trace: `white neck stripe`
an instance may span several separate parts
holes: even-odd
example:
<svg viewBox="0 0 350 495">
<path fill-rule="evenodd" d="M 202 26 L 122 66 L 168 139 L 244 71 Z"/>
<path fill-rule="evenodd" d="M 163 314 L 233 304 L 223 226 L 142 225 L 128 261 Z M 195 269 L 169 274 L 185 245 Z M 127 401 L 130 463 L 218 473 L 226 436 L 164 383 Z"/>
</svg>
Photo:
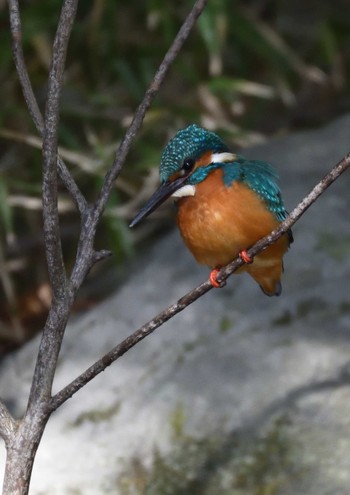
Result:
<svg viewBox="0 0 350 495">
<path fill-rule="evenodd" d="M 210 163 L 222 163 L 235 161 L 237 159 L 237 155 L 233 153 L 228 152 L 225 152 L 221 153 L 214 153 L 212 154 Z"/>
</svg>

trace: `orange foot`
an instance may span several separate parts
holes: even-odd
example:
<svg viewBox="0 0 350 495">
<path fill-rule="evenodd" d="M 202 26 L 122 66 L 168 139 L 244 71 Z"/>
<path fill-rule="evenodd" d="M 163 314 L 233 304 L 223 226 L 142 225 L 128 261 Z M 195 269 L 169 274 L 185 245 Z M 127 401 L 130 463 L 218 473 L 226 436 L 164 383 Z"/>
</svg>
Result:
<svg viewBox="0 0 350 495">
<path fill-rule="evenodd" d="M 246 250 L 242 250 L 239 254 L 239 256 L 246 264 L 250 264 L 253 263 L 253 258 L 249 256 Z"/>
<path fill-rule="evenodd" d="M 225 286 L 226 285 L 226 281 L 218 282 L 217 277 L 218 274 L 220 270 L 220 267 L 214 269 L 210 272 L 209 279 L 211 283 L 214 288 L 221 288 Z"/>
</svg>

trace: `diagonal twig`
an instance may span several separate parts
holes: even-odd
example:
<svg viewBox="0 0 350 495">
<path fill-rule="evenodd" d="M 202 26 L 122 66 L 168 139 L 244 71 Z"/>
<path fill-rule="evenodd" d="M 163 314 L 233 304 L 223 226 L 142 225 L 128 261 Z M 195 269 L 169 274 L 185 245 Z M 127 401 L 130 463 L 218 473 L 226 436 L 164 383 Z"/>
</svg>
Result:
<svg viewBox="0 0 350 495">
<path fill-rule="evenodd" d="M 52 398 L 49 404 L 50 410 L 55 410 L 90 381 L 139 342 L 149 335 L 166 322 L 213 288 L 210 282 L 206 281 L 199 285 L 188 293 L 175 303 L 164 310 L 147 323 L 141 327 L 115 347 L 54 396 Z M 261 239 L 250 248 L 247 252 L 250 257 L 253 257 L 261 251 L 276 241 L 292 227 L 305 212 L 319 197 L 350 165 L 350 152 L 335 166 L 331 170 L 292 211 L 285 221 L 282 222 L 273 232 Z M 225 267 L 221 269 L 217 276 L 219 282 L 224 281 L 240 267 L 244 264 L 244 261 L 239 257 Z"/>
<path fill-rule="evenodd" d="M 31 117 L 38 132 L 42 137 L 44 130 L 44 121 L 35 96 L 30 80 L 24 57 L 22 43 L 22 31 L 18 0 L 8 0 L 9 8 L 10 27 L 12 39 L 12 51 L 17 73 L 19 78 L 25 100 Z M 85 212 L 87 205 L 86 201 L 62 159 L 58 156 L 57 162 L 59 175 L 61 179 L 71 196 L 78 210 L 81 214 Z"/>
<path fill-rule="evenodd" d="M 197 0 L 182 25 L 178 33 L 163 59 L 143 99 L 135 113 L 132 122 L 127 130 L 121 143 L 117 151 L 111 168 L 106 175 L 98 198 L 86 222 L 82 224 L 82 230 L 78 246 L 76 261 L 72 270 L 71 281 L 73 287 L 79 287 L 84 279 L 93 262 L 99 258 L 94 255 L 92 241 L 107 202 L 110 193 L 119 174 L 136 136 L 137 132 L 141 126 L 145 115 L 153 100 L 158 93 L 161 86 L 171 66 L 176 58 L 194 26 L 197 19 L 207 4 L 207 0 Z"/>
<path fill-rule="evenodd" d="M 106 175 L 100 194 L 96 202 L 94 212 L 94 220 L 96 224 L 103 213 L 109 195 L 114 183 L 120 172 L 130 148 L 135 138 L 136 134 L 142 123 L 145 115 L 153 100 L 157 94 L 171 66 L 191 32 L 197 19 L 205 8 L 208 0 L 197 0 L 194 5 L 191 11 L 184 22 L 159 67 L 141 103 L 135 113 L 132 121 L 115 155 L 114 161 L 110 170 Z"/>
</svg>

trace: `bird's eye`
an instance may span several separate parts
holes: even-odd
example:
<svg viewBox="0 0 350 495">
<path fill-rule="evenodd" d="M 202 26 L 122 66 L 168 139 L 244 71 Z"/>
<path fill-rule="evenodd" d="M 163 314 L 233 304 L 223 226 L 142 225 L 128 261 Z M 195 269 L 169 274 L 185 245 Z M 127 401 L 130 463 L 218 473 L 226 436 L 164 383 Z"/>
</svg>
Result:
<svg viewBox="0 0 350 495">
<path fill-rule="evenodd" d="M 182 168 L 183 171 L 187 173 L 188 172 L 190 172 L 193 168 L 195 164 L 195 160 L 191 158 L 186 158 L 183 163 Z"/>
</svg>

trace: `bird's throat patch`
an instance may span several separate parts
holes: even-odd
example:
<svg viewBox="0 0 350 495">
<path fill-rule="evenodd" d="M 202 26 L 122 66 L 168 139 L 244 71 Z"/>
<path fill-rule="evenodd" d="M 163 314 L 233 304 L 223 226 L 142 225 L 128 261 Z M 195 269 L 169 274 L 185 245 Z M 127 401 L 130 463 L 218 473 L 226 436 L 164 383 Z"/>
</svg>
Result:
<svg viewBox="0 0 350 495">
<path fill-rule="evenodd" d="M 183 186 L 172 194 L 172 197 L 178 198 L 182 197 L 191 196 L 195 196 L 196 188 L 194 185 L 185 185 Z"/>
</svg>

